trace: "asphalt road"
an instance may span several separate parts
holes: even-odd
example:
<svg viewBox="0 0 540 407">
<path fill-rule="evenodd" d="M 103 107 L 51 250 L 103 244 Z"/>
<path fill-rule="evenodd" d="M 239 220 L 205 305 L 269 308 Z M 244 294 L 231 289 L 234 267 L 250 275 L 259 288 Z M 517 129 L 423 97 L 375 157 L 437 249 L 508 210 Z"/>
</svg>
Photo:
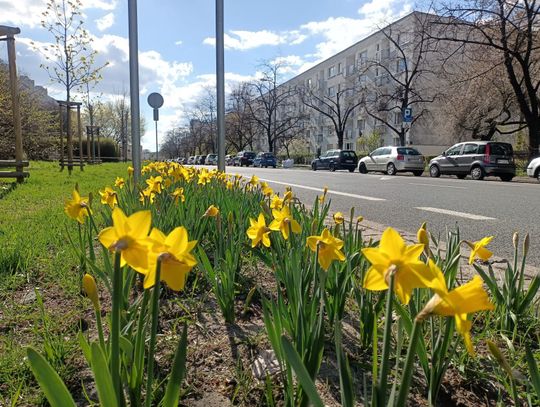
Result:
<svg viewBox="0 0 540 407">
<path fill-rule="evenodd" d="M 540 184 L 462 180 L 452 177 L 431 178 L 402 175 L 388 176 L 381 174 L 363 174 L 340 171 L 335 172 L 286 169 L 275 169 L 227 167 L 227 172 L 238 173 L 247 176 L 254 174 L 270 184 L 277 191 L 283 191 L 288 184 L 305 204 L 310 204 L 326 185 L 329 189 L 328 196 L 331 200 L 331 212 L 341 211 L 346 215 L 354 206 L 356 215 L 362 215 L 367 220 L 415 233 L 423 221 L 427 221 L 429 230 L 444 237 L 447 229 L 454 230 L 458 226 L 462 237 L 473 242 L 491 234 L 495 237 L 489 247 L 497 257 L 513 259 L 512 235 L 514 231 L 518 231 L 522 240 L 526 233 L 530 233 L 531 241 L 527 264 L 540 267 Z"/>
</svg>

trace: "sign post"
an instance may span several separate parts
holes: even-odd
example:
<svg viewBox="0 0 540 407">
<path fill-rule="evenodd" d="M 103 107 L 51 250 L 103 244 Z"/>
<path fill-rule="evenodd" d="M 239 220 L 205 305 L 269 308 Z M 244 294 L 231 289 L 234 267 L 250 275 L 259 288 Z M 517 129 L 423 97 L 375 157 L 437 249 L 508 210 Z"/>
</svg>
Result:
<svg viewBox="0 0 540 407">
<path fill-rule="evenodd" d="M 153 108 L 153 119 L 155 123 L 156 150 L 156 161 L 159 161 L 159 154 L 158 131 L 158 127 L 157 123 L 159 120 L 159 108 L 163 106 L 164 100 L 161 94 L 154 92 L 149 95 L 147 100 L 149 105 Z"/>
</svg>

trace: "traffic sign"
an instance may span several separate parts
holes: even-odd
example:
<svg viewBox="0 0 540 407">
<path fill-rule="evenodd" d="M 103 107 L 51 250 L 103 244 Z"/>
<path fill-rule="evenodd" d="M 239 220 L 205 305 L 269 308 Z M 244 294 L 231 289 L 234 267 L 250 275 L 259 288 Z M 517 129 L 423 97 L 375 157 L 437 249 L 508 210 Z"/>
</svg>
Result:
<svg viewBox="0 0 540 407">
<path fill-rule="evenodd" d="M 403 121 L 406 122 L 412 122 L 413 117 L 412 108 L 404 108 L 403 111 Z"/>
</svg>

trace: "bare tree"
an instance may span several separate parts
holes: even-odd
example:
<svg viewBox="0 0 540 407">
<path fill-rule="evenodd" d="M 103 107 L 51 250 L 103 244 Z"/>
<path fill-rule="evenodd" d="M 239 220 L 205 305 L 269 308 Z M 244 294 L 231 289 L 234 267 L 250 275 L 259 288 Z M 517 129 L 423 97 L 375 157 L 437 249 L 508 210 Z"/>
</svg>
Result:
<svg viewBox="0 0 540 407">
<path fill-rule="evenodd" d="M 345 81 L 341 83 L 326 89 L 321 88 L 318 84 L 311 85 L 307 84 L 299 88 L 302 103 L 309 108 L 315 111 L 332 123 L 338 142 L 338 148 L 342 150 L 343 146 L 344 135 L 350 120 L 353 117 L 355 110 L 364 104 L 364 100 L 362 95 L 360 95 L 360 87 L 355 79 L 354 75 L 345 76 Z"/>
<path fill-rule="evenodd" d="M 424 118 L 429 112 L 429 105 L 436 100 L 435 86 L 431 86 L 431 79 L 436 73 L 432 68 L 440 63 L 436 51 L 436 42 L 430 38 L 426 27 L 433 15 L 416 12 L 414 16 L 413 32 L 410 28 L 404 29 L 392 24 L 381 30 L 386 40 L 374 59 L 361 61 L 365 67 L 359 78 L 361 82 L 365 84 L 366 98 L 365 110 L 368 115 L 388 128 L 399 138 L 399 144 L 403 146 L 406 142 L 406 135 L 410 126 Z M 410 109 L 413 113 L 409 126 L 404 124 L 403 119 L 405 109 Z"/>
<path fill-rule="evenodd" d="M 263 66 L 262 78 L 254 81 L 249 84 L 249 91 L 245 95 L 246 98 L 244 102 L 250 114 L 251 118 L 259 129 L 265 136 L 269 151 L 274 152 L 278 141 L 285 134 L 296 128 L 300 127 L 303 120 L 303 116 L 299 115 L 293 100 L 296 93 L 296 89 L 285 86 L 278 86 L 280 78 L 280 71 L 283 66 L 281 63 L 265 63 Z"/>
<path fill-rule="evenodd" d="M 505 69 L 496 54 L 482 52 L 482 48 L 470 45 L 461 58 L 462 63 L 454 65 L 452 72 L 446 72 L 445 77 L 449 84 L 444 93 L 441 110 L 443 119 L 447 129 L 459 140 L 473 139 L 490 140 L 497 135 L 505 135 L 514 133 L 523 129 L 525 125 L 520 118 L 520 113 L 513 89 L 506 78 Z"/>
<path fill-rule="evenodd" d="M 443 17 L 437 21 L 438 29 L 434 30 L 433 38 L 446 43 L 456 43 L 463 47 L 473 45 L 481 48 L 483 52 L 495 53 L 504 67 L 507 79 L 513 90 L 522 116 L 528 127 L 529 155 L 538 154 L 540 139 L 540 98 L 539 94 L 540 82 L 540 2 L 536 0 L 462 0 L 440 5 L 439 14 Z"/>
<path fill-rule="evenodd" d="M 50 61 L 49 65 L 43 64 L 42 66 L 48 73 L 51 80 L 63 86 L 66 92 L 66 103 L 71 101 L 72 91 L 79 90 L 89 83 L 95 83 L 101 79 L 100 72 L 104 66 L 94 67 L 94 62 L 97 52 L 91 49 L 92 38 L 83 26 L 82 0 L 48 0 L 46 9 L 42 14 L 43 18 L 41 25 L 54 37 L 55 42 L 49 46 L 38 50 L 44 53 L 46 59 Z M 68 152 L 68 161 L 72 161 L 73 156 L 71 134 L 71 117 L 68 113 L 67 118 Z"/>
<path fill-rule="evenodd" d="M 160 156 L 171 158 L 175 158 L 185 156 L 191 154 L 190 147 L 191 141 L 189 128 L 181 127 L 176 127 L 168 131 L 167 131 L 163 142 L 160 147 Z"/>
<path fill-rule="evenodd" d="M 255 134 L 255 123 L 250 114 L 245 102 L 249 97 L 249 84 L 245 83 L 239 83 L 228 96 L 228 106 L 225 119 L 226 125 L 226 141 L 228 145 L 228 150 L 240 151 L 248 148 L 253 149 L 253 142 Z"/>
</svg>

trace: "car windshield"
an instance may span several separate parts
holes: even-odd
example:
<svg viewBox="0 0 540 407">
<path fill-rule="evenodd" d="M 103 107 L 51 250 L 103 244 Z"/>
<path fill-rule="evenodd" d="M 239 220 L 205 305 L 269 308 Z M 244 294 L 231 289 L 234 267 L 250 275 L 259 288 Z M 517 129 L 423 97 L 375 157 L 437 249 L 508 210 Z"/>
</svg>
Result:
<svg viewBox="0 0 540 407">
<path fill-rule="evenodd" d="M 255 157 L 255 153 L 251 152 L 247 152 L 243 155 L 247 158 L 253 158 Z"/>
<path fill-rule="evenodd" d="M 342 154 L 343 157 L 349 158 L 353 158 L 357 155 L 352 151 L 343 151 Z"/>
<path fill-rule="evenodd" d="M 397 152 L 399 155 L 421 155 L 421 153 L 415 149 L 413 148 L 399 148 L 398 147 Z"/>
<path fill-rule="evenodd" d="M 274 158 L 274 155 L 271 153 L 265 153 L 264 152 L 263 157 L 268 158 Z"/>
</svg>

